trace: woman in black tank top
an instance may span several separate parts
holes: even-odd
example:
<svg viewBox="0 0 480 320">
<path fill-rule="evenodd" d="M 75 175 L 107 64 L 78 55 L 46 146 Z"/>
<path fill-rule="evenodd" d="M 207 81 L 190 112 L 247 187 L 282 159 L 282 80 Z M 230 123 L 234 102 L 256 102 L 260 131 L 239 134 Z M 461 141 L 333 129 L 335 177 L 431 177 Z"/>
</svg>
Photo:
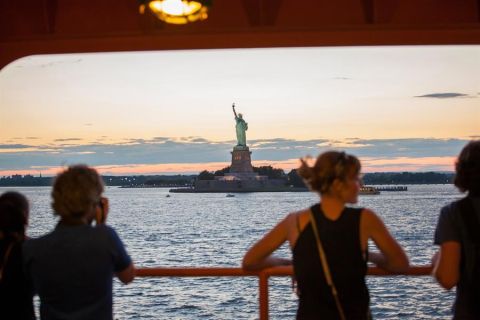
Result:
<svg viewBox="0 0 480 320">
<path fill-rule="evenodd" d="M 289 214 L 259 241 L 248 250 L 242 262 L 243 269 L 257 270 L 273 266 L 293 264 L 294 272 L 298 284 L 299 306 L 297 312 L 297 319 L 369 319 L 369 295 L 365 280 L 368 260 L 382 268 L 396 272 L 405 271 L 408 267 L 408 259 L 401 247 L 390 234 L 381 220 L 374 212 L 368 209 L 347 207 L 344 205 L 358 202 L 360 163 L 356 157 L 340 152 L 332 151 L 321 154 L 317 159 L 315 164 L 312 168 L 303 160 L 298 172 L 304 179 L 311 189 L 320 195 L 321 202 L 309 208 Z M 274 257 L 270 255 L 286 241 L 289 241 L 293 256 L 293 260 Z M 369 238 L 378 246 L 379 252 L 367 252 Z M 327 281 L 328 272 L 337 293 L 333 292 Z M 318 242 L 323 249 L 325 257 L 323 263 L 320 257 Z"/>
</svg>

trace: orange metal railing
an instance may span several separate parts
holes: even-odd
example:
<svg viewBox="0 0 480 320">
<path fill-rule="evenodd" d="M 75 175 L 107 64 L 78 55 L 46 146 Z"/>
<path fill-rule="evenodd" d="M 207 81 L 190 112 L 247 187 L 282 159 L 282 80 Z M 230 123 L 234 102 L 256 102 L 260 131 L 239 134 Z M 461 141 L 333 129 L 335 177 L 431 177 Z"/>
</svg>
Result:
<svg viewBox="0 0 480 320">
<path fill-rule="evenodd" d="M 250 271 L 246 271 L 240 268 L 203 267 L 191 268 L 141 268 L 136 270 L 136 277 L 237 277 L 254 276 L 259 278 L 259 316 L 260 320 L 267 320 L 269 316 L 268 282 L 270 277 L 275 276 L 292 276 L 293 272 L 292 266 L 283 266 L 270 268 L 254 272 Z M 431 274 L 432 270 L 432 266 L 411 266 L 406 272 L 398 273 L 392 273 L 376 267 L 369 267 L 367 275 L 375 276 L 393 276 L 397 275 L 418 276 L 426 276 Z"/>
</svg>

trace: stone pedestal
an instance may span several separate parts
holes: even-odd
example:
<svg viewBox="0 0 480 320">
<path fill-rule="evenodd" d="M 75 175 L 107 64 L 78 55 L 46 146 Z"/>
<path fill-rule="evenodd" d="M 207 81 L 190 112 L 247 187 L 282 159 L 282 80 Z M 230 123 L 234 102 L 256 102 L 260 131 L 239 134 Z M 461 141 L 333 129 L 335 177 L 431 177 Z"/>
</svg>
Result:
<svg viewBox="0 0 480 320">
<path fill-rule="evenodd" d="M 253 168 L 251 162 L 251 153 L 248 147 L 239 146 L 235 146 L 232 152 L 231 151 L 232 157 L 231 165 L 230 169 L 230 173 L 254 173 Z"/>
<path fill-rule="evenodd" d="M 292 191 L 291 187 L 286 187 L 286 179 L 270 179 L 266 176 L 261 176 L 253 170 L 251 162 L 251 152 L 247 146 L 234 146 L 232 153 L 232 159 L 230 171 L 222 176 L 217 176 L 212 180 L 197 180 L 193 188 L 176 189 L 179 190 L 170 192 L 193 192 L 197 193 L 222 192 L 265 192 Z"/>
</svg>

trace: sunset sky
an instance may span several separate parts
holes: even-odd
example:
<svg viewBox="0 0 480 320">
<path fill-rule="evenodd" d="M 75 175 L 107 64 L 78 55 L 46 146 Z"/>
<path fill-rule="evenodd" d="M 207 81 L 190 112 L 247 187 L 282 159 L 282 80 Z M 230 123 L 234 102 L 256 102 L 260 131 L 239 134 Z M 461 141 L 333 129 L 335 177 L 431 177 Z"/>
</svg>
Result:
<svg viewBox="0 0 480 320">
<path fill-rule="evenodd" d="M 297 166 L 299 158 L 333 148 L 345 150 L 363 159 L 364 171 L 452 171 L 455 156 L 467 141 L 480 138 L 480 46 L 431 46 L 423 47 L 288 48 L 171 51 L 31 56 L 16 61 L 0 71 L 0 177 L 15 173 L 54 174 L 63 166 L 76 163 L 85 163 L 95 166 L 104 174 L 155 174 L 196 173 L 202 169 L 218 170 L 229 164 L 231 151 L 235 141 L 234 121 L 231 106 L 233 101 L 249 125 L 247 139 L 255 165 L 269 164 L 289 170 Z"/>
</svg>

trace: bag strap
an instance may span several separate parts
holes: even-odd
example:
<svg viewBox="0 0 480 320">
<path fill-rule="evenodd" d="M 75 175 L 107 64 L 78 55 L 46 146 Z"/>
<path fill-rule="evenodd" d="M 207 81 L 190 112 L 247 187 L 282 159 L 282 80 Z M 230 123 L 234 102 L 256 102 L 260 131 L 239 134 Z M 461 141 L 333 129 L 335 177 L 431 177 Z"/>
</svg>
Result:
<svg viewBox="0 0 480 320">
<path fill-rule="evenodd" d="M 330 288 L 336 304 L 337 309 L 339 313 L 341 320 L 345 320 L 346 318 L 342 307 L 339 299 L 337 291 L 332 279 L 331 274 L 326 256 L 321 242 L 317 228 L 316 221 L 312 210 L 310 210 L 310 218 L 317 244 L 318 251 L 325 277 L 327 283 Z"/>
</svg>

